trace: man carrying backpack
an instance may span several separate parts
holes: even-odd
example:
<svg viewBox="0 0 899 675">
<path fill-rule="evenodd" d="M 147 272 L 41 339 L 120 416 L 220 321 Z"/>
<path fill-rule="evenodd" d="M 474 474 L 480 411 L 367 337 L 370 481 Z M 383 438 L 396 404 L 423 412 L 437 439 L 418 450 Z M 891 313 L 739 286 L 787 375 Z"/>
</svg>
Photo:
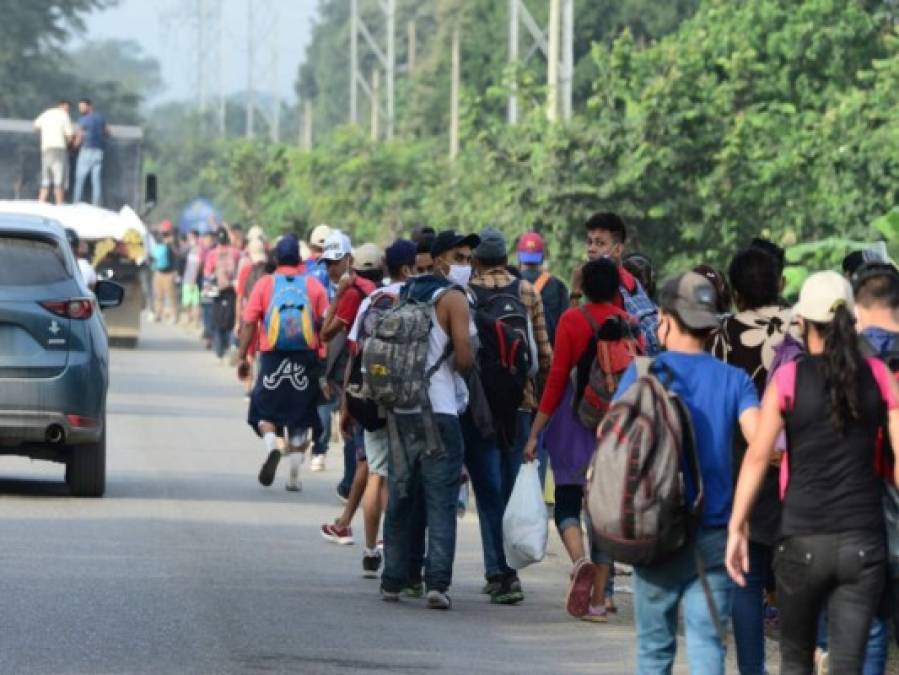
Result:
<svg viewBox="0 0 899 675">
<path fill-rule="evenodd" d="M 471 415 L 465 415 L 465 463 L 476 496 L 487 581 L 485 591 L 496 604 L 515 604 L 524 599 L 517 573 L 507 565 L 503 548 L 502 518 L 523 458 L 522 453 L 530 431 L 531 418 L 536 407 L 535 377 L 538 373 L 544 381 L 553 358 L 540 296 L 529 282 L 517 279 L 507 271 L 507 242 L 501 231 L 488 227 L 481 234 L 481 240 L 474 252 L 476 273 L 469 286 L 474 302 L 474 311 L 480 346 L 477 360 L 482 384 L 495 432 L 492 438 L 484 438 L 471 421 Z"/>
<path fill-rule="evenodd" d="M 619 294 L 614 303 L 637 319 L 640 324 L 646 344 L 647 354 L 651 356 L 656 354 L 659 350 L 656 334 L 659 312 L 638 281 L 622 264 L 627 238 L 627 230 L 623 219 L 615 213 L 595 213 L 584 223 L 587 234 L 587 260 L 594 260 L 601 257 L 611 257 L 619 267 L 620 281 Z M 575 270 L 572 280 L 570 297 L 572 305 L 580 304 L 583 296 L 581 267 Z"/>
<path fill-rule="evenodd" d="M 530 283 L 541 297 L 550 345 L 554 344 L 555 332 L 561 315 L 570 305 L 570 301 L 568 289 L 565 283 L 544 268 L 545 252 L 544 239 L 537 232 L 528 232 L 519 238 L 517 246 L 517 256 L 522 278 Z"/>
<path fill-rule="evenodd" d="M 470 281 L 472 249 L 480 243 L 479 237 L 458 235 L 452 230 L 437 234 L 432 247 L 436 273 L 409 280 L 403 290 L 399 305 L 381 319 L 364 351 L 365 384 L 373 399 L 388 411 L 389 448 L 388 473 L 389 500 L 385 524 L 385 565 L 380 593 L 385 601 L 396 601 L 415 571 L 410 569 L 415 501 L 419 489 L 423 494 L 428 526 L 427 607 L 434 609 L 451 609 L 449 591 L 456 548 L 456 505 L 463 460 L 463 440 L 458 414 L 467 404 L 467 389 L 461 375 L 469 372 L 475 364 L 470 340 L 474 333 L 466 295 L 461 287 Z"/>
<path fill-rule="evenodd" d="M 864 262 L 853 271 L 851 280 L 855 297 L 858 326 L 869 350 L 881 358 L 893 373 L 899 373 L 899 271 L 889 262 Z M 890 577 L 887 586 L 897 637 L 899 641 L 899 490 L 891 479 L 891 472 L 895 457 L 880 457 L 878 469 L 884 478 L 884 513 L 887 526 Z M 889 650 L 887 645 L 889 632 L 886 622 L 882 616 L 876 616 L 872 623 L 865 658 L 865 673 L 883 673 Z"/>
<path fill-rule="evenodd" d="M 282 453 L 279 448 L 278 435 L 285 435 L 292 462 L 287 489 L 299 490 L 299 466 L 308 431 L 319 434 L 321 424 L 317 410 L 320 394 L 318 346 L 319 340 L 318 331 L 321 318 L 327 309 L 326 291 L 317 280 L 307 274 L 300 261 L 299 242 L 293 235 L 284 235 L 277 245 L 275 255 L 278 266 L 273 274 L 262 277 L 254 286 L 243 312 L 240 334 L 238 378 L 245 381 L 249 374 L 248 351 L 255 338 L 259 336 L 259 374 L 250 402 L 248 423 L 263 440 L 268 456 L 259 473 L 259 482 L 268 487 L 273 482 Z"/>
<path fill-rule="evenodd" d="M 674 472 L 679 463 L 684 483 L 674 476 L 673 485 L 686 484 L 686 504 L 692 504 L 699 494 L 695 474 L 700 478 L 703 499 L 700 519 L 687 542 L 658 561 L 634 566 L 634 600 L 638 647 L 638 673 L 665 673 L 671 670 L 675 658 L 678 612 L 682 604 L 691 673 L 724 674 L 725 652 L 723 625 L 730 615 L 733 587 L 723 563 L 733 494 L 732 441 L 738 426 L 747 440 L 754 436 L 759 414 L 758 395 L 746 372 L 723 363 L 703 351 L 711 332 L 718 326 L 715 288 L 703 277 L 690 271 L 667 282 L 661 290 L 657 341 L 664 350 L 652 363 L 648 371 L 683 403 L 687 412 L 682 438 L 666 439 L 665 433 L 656 435 L 651 467 L 664 467 L 664 452 L 670 453 Z M 647 518 L 665 520 L 684 515 L 684 504 L 656 501 L 644 506 L 638 519 L 638 527 Z M 615 457 L 636 449 L 620 438 L 639 440 L 640 436 L 618 426 L 600 429 L 600 457 L 603 433 L 615 434 Z M 632 385 L 646 389 L 648 380 L 639 377 L 636 363 L 630 367 L 620 382 L 616 398 L 626 396 Z M 612 466 L 594 461 L 593 475 L 605 475 L 609 484 L 619 481 L 616 471 L 627 472 L 625 464 Z M 626 503 L 605 508 L 616 521 L 631 522 Z M 688 421 L 692 421 L 698 470 L 685 457 L 694 453 L 682 451 L 691 444 Z M 663 476 L 646 474 L 642 480 L 659 480 Z M 638 495 L 646 494 L 639 484 L 636 488 Z M 595 515 L 590 494 L 591 516 Z M 594 529 L 602 529 L 594 518 Z M 660 415 L 658 408 L 649 415 Z"/>
</svg>

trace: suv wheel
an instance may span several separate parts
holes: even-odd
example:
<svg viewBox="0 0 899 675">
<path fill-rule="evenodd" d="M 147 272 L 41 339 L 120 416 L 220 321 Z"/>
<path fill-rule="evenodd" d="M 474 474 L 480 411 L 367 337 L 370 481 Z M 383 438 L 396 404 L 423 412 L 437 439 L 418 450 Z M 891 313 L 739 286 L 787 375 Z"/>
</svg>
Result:
<svg viewBox="0 0 899 675">
<path fill-rule="evenodd" d="M 95 443 L 70 448 L 66 468 L 66 481 L 69 485 L 72 496 L 79 497 L 102 497 L 105 491 L 106 467 L 106 433 L 104 420 L 104 429 L 99 440 Z"/>
</svg>

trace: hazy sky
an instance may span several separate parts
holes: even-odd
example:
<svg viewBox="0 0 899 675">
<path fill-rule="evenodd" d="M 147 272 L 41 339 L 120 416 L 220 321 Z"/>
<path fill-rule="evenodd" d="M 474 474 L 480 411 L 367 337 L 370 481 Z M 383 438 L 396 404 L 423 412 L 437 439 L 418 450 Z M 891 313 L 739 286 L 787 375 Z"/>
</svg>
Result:
<svg viewBox="0 0 899 675">
<path fill-rule="evenodd" d="M 146 52 L 160 62 L 166 87 L 159 100 L 194 98 L 198 72 L 196 51 L 198 7 L 205 4 L 207 11 L 220 5 L 222 9 L 225 44 L 223 64 L 225 90 L 227 94 L 247 90 L 247 50 L 248 0 L 121 0 L 118 6 L 87 18 L 87 39 L 119 38 L 136 40 Z M 295 100 L 294 85 L 298 66 L 303 59 L 317 0 L 250 0 L 253 4 L 255 33 L 258 43 L 255 88 L 260 91 L 272 91 L 274 66 L 273 53 L 277 51 L 277 88 L 279 93 L 289 100 Z M 216 96 L 218 44 L 213 43 L 208 54 L 209 71 L 207 88 L 211 99 Z"/>
</svg>

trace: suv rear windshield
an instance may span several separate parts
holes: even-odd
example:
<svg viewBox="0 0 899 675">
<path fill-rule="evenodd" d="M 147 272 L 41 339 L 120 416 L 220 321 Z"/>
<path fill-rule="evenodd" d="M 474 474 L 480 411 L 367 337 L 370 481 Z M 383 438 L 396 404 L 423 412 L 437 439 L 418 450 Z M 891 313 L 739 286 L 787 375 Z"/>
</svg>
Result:
<svg viewBox="0 0 899 675">
<path fill-rule="evenodd" d="M 39 286 L 63 281 L 71 277 L 63 253 L 53 240 L 16 235 L 0 234 L 0 286 Z"/>
</svg>

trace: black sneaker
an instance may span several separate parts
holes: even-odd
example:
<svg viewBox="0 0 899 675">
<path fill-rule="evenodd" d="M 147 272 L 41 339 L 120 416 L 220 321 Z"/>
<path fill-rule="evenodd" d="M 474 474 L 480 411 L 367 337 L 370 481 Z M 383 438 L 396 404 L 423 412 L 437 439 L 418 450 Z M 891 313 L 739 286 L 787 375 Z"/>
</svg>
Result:
<svg viewBox="0 0 899 675">
<path fill-rule="evenodd" d="M 399 602 L 400 598 L 400 592 L 386 590 L 383 586 L 380 589 L 380 594 L 383 601 L 392 603 Z"/>
<path fill-rule="evenodd" d="M 504 578 L 500 575 L 488 577 L 487 582 L 482 589 L 483 594 L 491 596 L 500 590 Z"/>
<path fill-rule="evenodd" d="M 362 560 L 363 574 L 363 578 L 376 579 L 382 562 L 382 554 L 376 549 L 372 552 L 366 552 L 363 556 Z"/>
<path fill-rule="evenodd" d="M 491 594 L 491 603 L 503 605 L 514 605 L 523 601 L 524 597 L 520 583 L 517 578 L 513 577 L 503 580 L 499 588 L 496 592 Z"/>
<path fill-rule="evenodd" d="M 258 478 L 259 482 L 264 486 L 268 487 L 271 486 L 274 480 L 281 455 L 280 451 L 276 450 L 272 450 L 261 468 Z"/>
</svg>

